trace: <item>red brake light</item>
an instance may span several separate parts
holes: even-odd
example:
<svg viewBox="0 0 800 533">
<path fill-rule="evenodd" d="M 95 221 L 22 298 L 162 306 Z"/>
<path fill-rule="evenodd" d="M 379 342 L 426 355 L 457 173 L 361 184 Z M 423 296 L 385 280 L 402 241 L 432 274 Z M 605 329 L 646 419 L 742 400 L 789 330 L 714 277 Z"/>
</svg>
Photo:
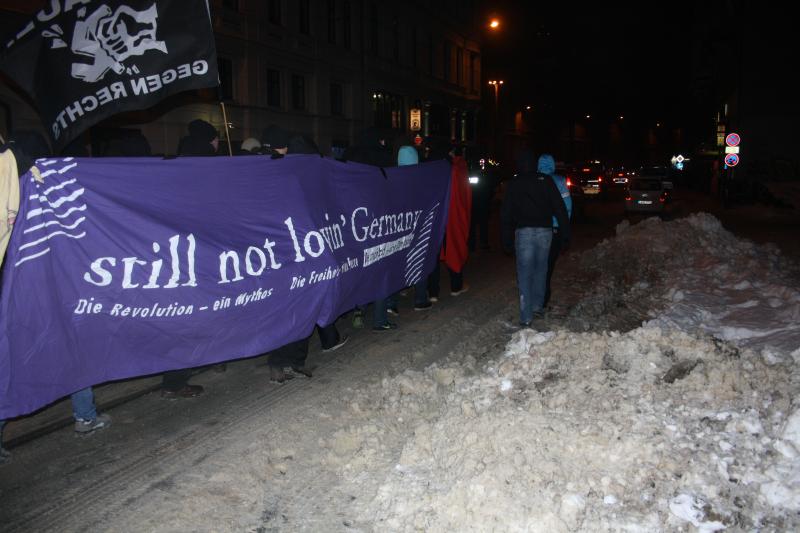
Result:
<svg viewBox="0 0 800 533">
<path fill-rule="evenodd" d="M 570 178 L 567 178 L 566 180 L 566 184 L 568 188 L 572 186 L 572 182 Z"/>
<path fill-rule="evenodd" d="M 603 180 L 602 176 L 598 176 L 598 182 L 602 182 Z"/>
<path fill-rule="evenodd" d="M 582 172 L 586 173 L 591 172 L 591 169 L 589 168 L 584 168 L 583 167 Z"/>
<path fill-rule="evenodd" d="M 628 194 L 625 198 L 626 201 L 628 201 L 632 200 L 632 197 L 629 195 Z"/>
<path fill-rule="evenodd" d="M 623 177 L 624 175 L 624 173 L 620 172 L 619 174 L 618 172 L 618 177 Z"/>
</svg>

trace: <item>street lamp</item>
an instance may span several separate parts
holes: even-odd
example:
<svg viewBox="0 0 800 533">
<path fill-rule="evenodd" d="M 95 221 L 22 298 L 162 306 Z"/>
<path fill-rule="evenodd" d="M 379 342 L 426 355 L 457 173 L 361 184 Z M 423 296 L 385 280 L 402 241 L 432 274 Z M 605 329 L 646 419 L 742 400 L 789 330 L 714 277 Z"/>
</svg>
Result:
<svg viewBox="0 0 800 533">
<path fill-rule="evenodd" d="M 495 104 L 494 109 L 495 113 L 494 122 L 494 134 L 495 152 L 497 151 L 499 143 L 497 139 L 498 134 L 499 110 L 499 90 L 505 81 L 501 80 L 489 80 L 488 84 L 494 88 L 494 100 Z"/>
<path fill-rule="evenodd" d="M 489 24 L 489 28 L 493 30 L 497 30 L 500 26 L 500 20 L 496 18 L 492 18 Z"/>
</svg>

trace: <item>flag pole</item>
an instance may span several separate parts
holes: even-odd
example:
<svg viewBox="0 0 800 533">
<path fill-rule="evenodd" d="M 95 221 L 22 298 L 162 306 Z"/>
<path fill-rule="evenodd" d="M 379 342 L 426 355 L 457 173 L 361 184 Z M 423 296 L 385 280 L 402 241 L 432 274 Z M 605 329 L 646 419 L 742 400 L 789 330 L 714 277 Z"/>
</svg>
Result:
<svg viewBox="0 0 800 533">
<path fill-rule="evenodd" d="M 220 104 L 222 112 L 224 125 L 225 134 L 228 148 L 229 156 L 233 156 L 231 143 L 229 130 L 229 126 L 224 102 L 220 99 Z"/>
</svg>

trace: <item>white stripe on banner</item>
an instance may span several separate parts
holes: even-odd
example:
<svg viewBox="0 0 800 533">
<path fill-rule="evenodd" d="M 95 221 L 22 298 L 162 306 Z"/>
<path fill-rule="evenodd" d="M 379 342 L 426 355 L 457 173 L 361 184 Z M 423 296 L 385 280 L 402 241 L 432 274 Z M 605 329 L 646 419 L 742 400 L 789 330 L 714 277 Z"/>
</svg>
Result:
<svg viewBox="0 0 800 533">
<path fill-rule="evenodd" d="M 81 239 L 86 235 L 86 231 L 76 235 L 70 234 L 59 230 L 37 240 L 32 242 L 21 245 L 18 250 L 22 250 L 42 243 L 54 237 L 62 235 L 70 238 L 77 239 Z"/>
<path fill-rule="evenodd" d="M 28 261 L 42 256 L 50 252 L 50 248 L 49 247 L 44 250 L 35 254 L 28 256 L 26 256 L 22 258 L 15 263 L 15 267 L 17 267 L 23 263 L 27 262 Z"/>
<path fill-rule="evenodd" d="M 85 221 L 86 217 L 81 217 L 72 224 L 64 224 L 58 221 L 51 221 L 47 222 L 28 228 L 22 233 L 27 233 L 35 231 L 53 225 L 58 225 L 65 229 L 74 229 L 83 222 Z"/>
<path fill-rule="evenodd" d="M 68 216 L 76 211 L 85 211 L 87 208 L 86 204 L 81 204 L 83 205 L 69 208 L 64 214 L 54 213 L 53 209 L 38 208 L 32 210 L 27 214 L 26 219 L 30 219 L 34 217 L 39 216 L 46 213 L 53 213 L 58 218 L 64 218 Z"/>
</svg>

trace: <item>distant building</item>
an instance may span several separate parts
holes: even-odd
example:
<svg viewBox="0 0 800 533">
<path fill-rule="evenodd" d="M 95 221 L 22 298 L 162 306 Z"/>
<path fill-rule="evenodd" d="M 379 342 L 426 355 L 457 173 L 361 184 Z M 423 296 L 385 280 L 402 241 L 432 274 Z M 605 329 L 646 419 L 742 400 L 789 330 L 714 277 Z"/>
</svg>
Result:
<svg viewBox="0 0 800 533">
<path fill-rule="evenodd" d="M 475 2 L 462 0 L 384 2 L 368 0 L 210 0 L 215 33 L 221 82 L 218 95 L 225 102 L 233 147 L 249 136 L 259 138 L 267 125 L 274 124 L 311 136 L 324 152 L 348 147 L 365 126 L 381 126 L 409 136 L 415 133 L 466 142 L 475 141 L 481 97 L 481 53 L 477 33 Z M 217 127 L 224 142 L 224 124 L 215 89 L 175 95 L 151 109 L 119 115 L 91 129 L 86 139 L 95 149 L 118 128 L 140 129 L 148 140 L 153 153 L 173 154 L 188 122 L 200 117 Z M 41 128 L 34 112 L 4 82 L 0 84 L 0 133 L 13 128 Z M 30 14 L 42 7 L 43 1 L 4 1 L 0 3 L 0 30 L 7 34 L 16 30 Z"/>
</svg>

